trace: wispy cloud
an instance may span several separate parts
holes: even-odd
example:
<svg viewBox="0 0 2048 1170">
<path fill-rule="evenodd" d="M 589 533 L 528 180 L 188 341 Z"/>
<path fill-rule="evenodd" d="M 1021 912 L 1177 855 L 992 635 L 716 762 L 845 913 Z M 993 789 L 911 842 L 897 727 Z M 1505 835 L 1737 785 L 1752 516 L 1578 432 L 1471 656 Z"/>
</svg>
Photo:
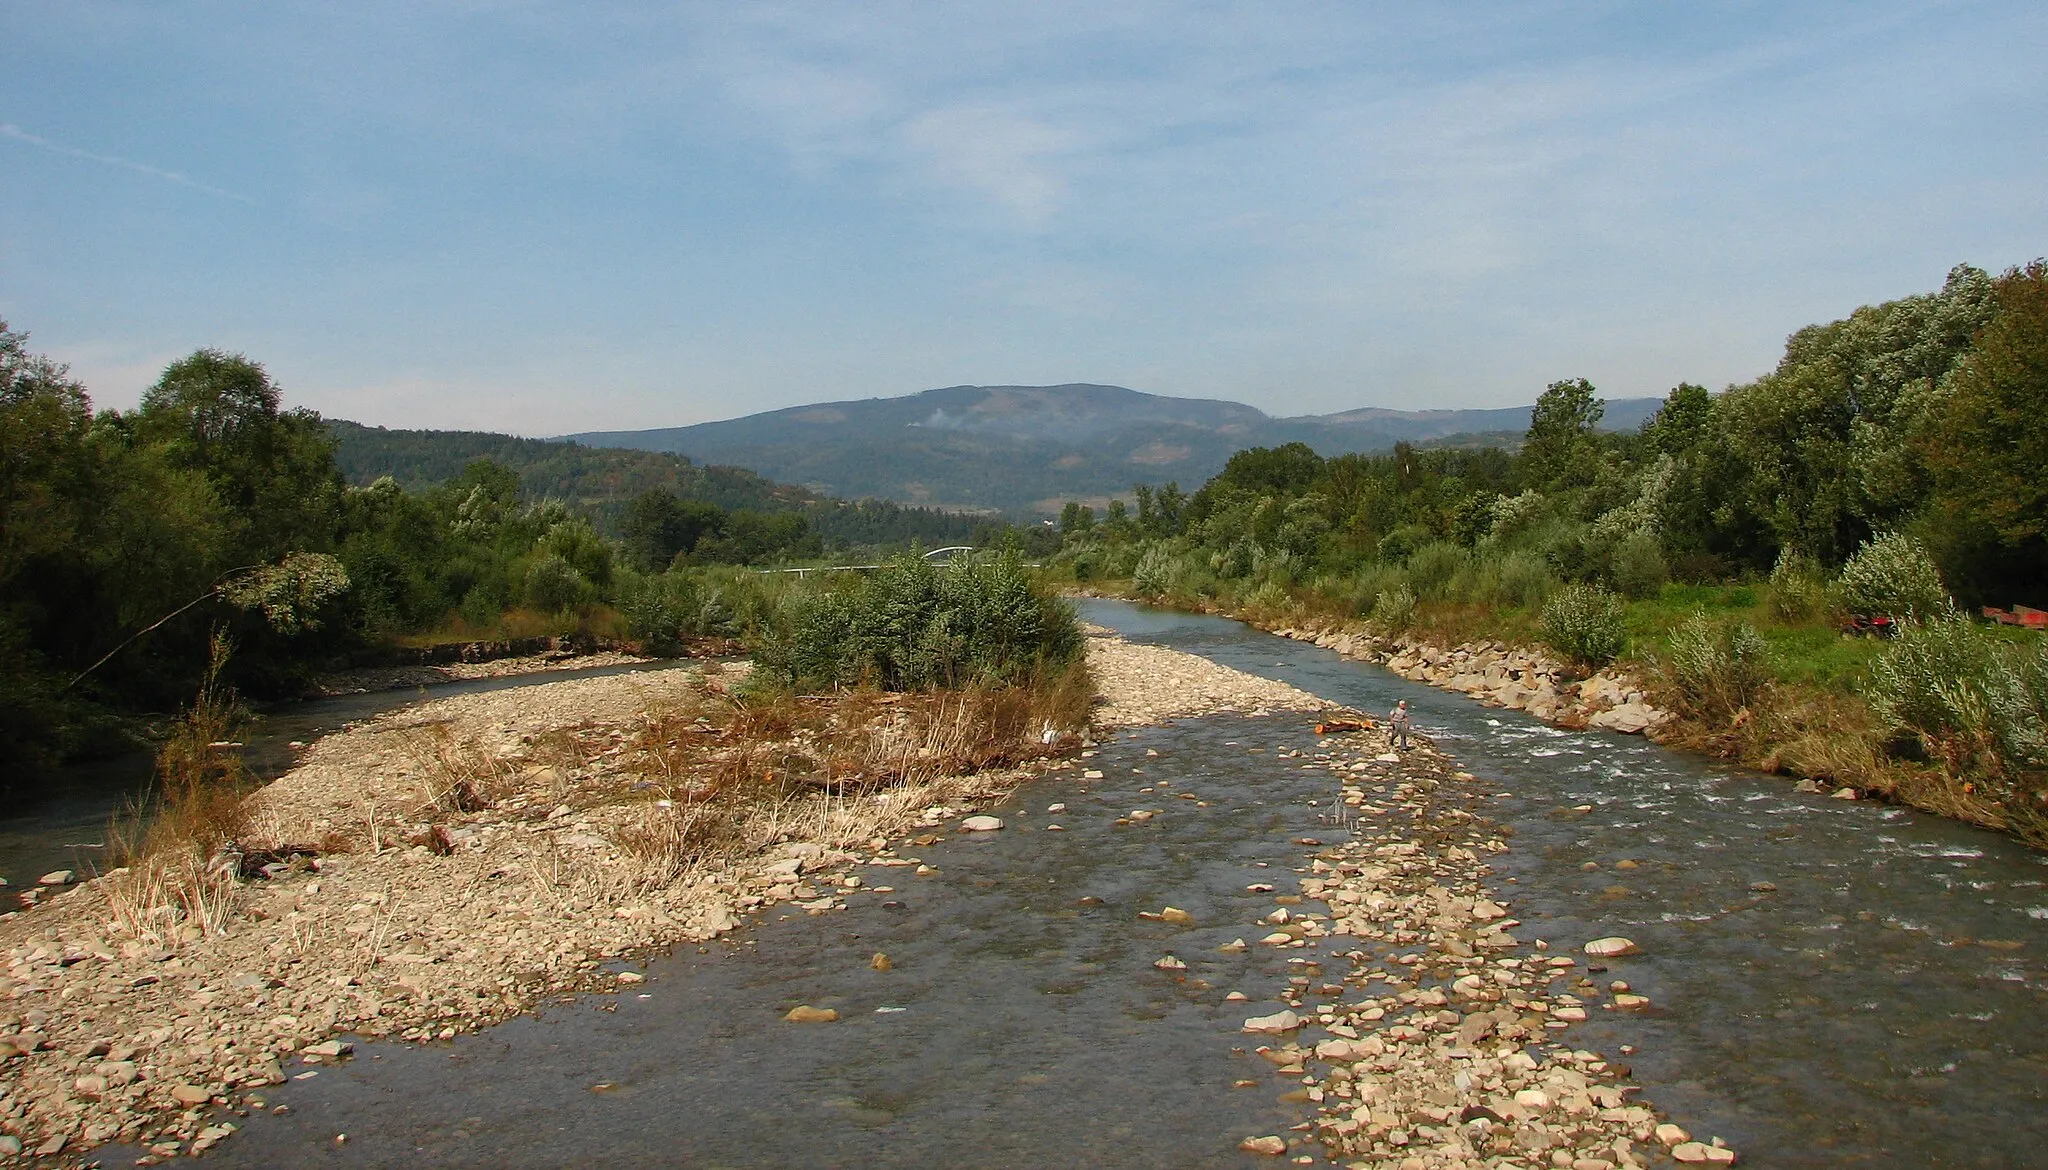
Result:
<svg viewBox="0 0 2048 1170">
<path fill-rule="evenodd" d="M 200 182 L 180 173 L 119 157 L 90 151 L 56 142 L 26 131 L 13 123 L 0 123 L 0 136 L 56 154 L 117 167 L 156 178 L 208 194 L 253 205 L 255 201 L 244 195 Z"/>
</svg>

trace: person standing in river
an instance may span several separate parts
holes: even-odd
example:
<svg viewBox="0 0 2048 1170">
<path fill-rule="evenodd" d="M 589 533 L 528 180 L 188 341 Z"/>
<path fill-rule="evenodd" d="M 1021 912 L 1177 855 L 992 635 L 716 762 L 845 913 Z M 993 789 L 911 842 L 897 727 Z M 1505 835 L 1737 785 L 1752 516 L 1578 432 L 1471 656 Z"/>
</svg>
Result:
<svg viewBox="0 0 2048 1170">
<path fill-rule="evenodd" d="M 1409 746 L 1409 734 L 1412 723 L 1406 700 L 1400 700 L 1395 708 L 1389 713 L 1388 724 L 1390 746 L 1406 751 Z"/>
</svg>

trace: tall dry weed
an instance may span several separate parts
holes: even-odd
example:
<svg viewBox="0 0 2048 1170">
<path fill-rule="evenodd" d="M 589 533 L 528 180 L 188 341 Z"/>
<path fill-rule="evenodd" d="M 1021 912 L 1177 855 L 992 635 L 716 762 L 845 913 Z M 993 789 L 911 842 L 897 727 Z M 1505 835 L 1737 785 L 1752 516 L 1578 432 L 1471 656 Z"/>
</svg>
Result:
<svg viewBox="0 0 2048 1170">
<path fill-rule="evenodd" d="M 216 630 L 210 649 L 209 665 L 194 702 L 158 752 L 154 791 L 129 805 L 109 826 L 109 843 L 120 868 L 107 875 L 103 887 L 113 926 L 139 939 L 157 943 L 185 941 L 218 933 L 235 913 L 239 860 L 234 851 L 252 828 L 247 796 L 255 784 L 235 739 L 243 720 L 235 694 L 219 680 L 232 648 L 224 634 Z"/>
</svg>

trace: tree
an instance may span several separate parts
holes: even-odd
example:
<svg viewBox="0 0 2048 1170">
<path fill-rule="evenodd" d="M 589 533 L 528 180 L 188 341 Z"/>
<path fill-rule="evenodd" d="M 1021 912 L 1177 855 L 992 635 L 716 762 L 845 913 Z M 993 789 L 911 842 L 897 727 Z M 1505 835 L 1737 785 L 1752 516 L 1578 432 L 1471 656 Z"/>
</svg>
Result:
<svg viewBox="0 0 2048 1170">
<path fill-rule="evenodd" d="M 1525 483 L 1547 491 L 1590 484 L 1596 472 L 1595 430 L 1604 413 L 1604 403 L 1588 380 L 1580 378 L 1551 383 L 1537 399 L 1521 453 Z"/>
<path fill-rule="evenodd" d="M 1967 575 L 1976 592 L 2022 593 L 1999 599 L 2043 602 L 2048 585 L 2048 455 L 2048 263 L 2038 259 L 2021 269 L 2009 270 L 1995 282 L 1997 312 L 1977 336 L 1972 349 L 1945 384 L 1943 400 L 1933 410 L 1922 449 L 1935 478 L 1934 530 L 1948 534 L 1952 555 L 1968 553 Z"/>
<path fill-rule="evenodd" d="M 1078 537 L 1090 533 L 1094 526 L 1094 515 L 1092 507 L 1075 501 L 1070 501 L 1063 507 L 1059 523 L 1059 530 L 1062 538 Z"/>
<path fill-rule="evenodd" d="M 1645 422 L 1642 431 L 1652 450 L 1658 453 L 1679 456 L 1694 448 L 1705 436 L 1712 412 L 1712 400 L 1705 387 L 1688 383 L 1681 383 L 1669 392 L 1664 403 L 1653 417 Z"/>
<path fill-rule="evenodd" d="M 1232 456 L 1210 486 L 1219 489 L 1235 489 L 1254 495 L 1294 496 L 1309 490 L 1324 474 L 1324 460 L 1311 448 L 1302 442 L 1292 442 L 1273 448 L 1255 447 L 1240 451 Z"/>
<path fill-rule="evenodd" d="M 695 500 L 683 500 L 667 489 L 657 488 L 642 493 L 629 503 L 620 522 L 620 529 L 630 560 L 643 571 L 658 572 L 666 569 L 678 554 L 691 552 L 706 538 L 723 532 L 727 525 L 727 513 L 713 505 Z"/>
<path fill-rule="evenodd" d="M 305 410 L 280 411 L 280 394 L 261 365 L 243 356 L 203 348 L 168 367 L 158 381 L 145 391 L 132 433 L 139 442 L 161 446 L 172 463 L 202 471 L 231 518 L 229 559 L 243 562 L 273 559 L 289 551 L 331 547 L 343 483 L 334 459 L 334 443 L 317 414 Z"/>
</svg>

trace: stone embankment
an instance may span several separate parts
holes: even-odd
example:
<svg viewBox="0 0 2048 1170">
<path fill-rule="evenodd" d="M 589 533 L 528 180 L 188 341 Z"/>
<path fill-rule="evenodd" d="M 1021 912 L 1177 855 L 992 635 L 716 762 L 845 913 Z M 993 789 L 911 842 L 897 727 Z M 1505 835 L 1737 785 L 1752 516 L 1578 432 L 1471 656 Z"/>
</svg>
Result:
<svg viewBox="0 0 2048 1170">
<path fill-rule="evenodd" d="M 1601 672 L 1576 681 L 1567 667 L 1539 651 L 1490 641 L 1443 648 L 1403 636 L 1384 636 L 1358 631 L 1281 627 L 1270 631 L 1280 636 L 1311 642 L 1345 656 L 1380 665 L 1410 680 L 1471 696 L 1488 705 L 1524 711 L 1547 722 L 1574 729 L 1591 728 L 1633 734 L 1651 733 L 1673 719 L 1672 713 L 1652 707 L 1641 683 L 1617 673 Z"/>
<path fill-rule="evenodd" d="M 290 772 L 252 797 L 245 853 L 178 870 L 156 866 L 50 883 L 55 895 L 0 922 L 0 1154 L 74 1161 L 110 1141 L 147 1146 L 145 1161 L 202 1152 L 232 1134 L 236 1115 L 264 1107 L 262 1089 L 348 1058 L 348 1036 L 441 1040 L 513 1016 L 563 992 L 612 990 L 641 978 L 621 961 L 730 932 L 747 912 L 780 902 L 825 915 L 853 898 L 894 891 L 846 873 L 856 862 L 878 866 L 908 882 L 929 875 L 914 845 L 1037 772 L 1033 767 L 925 780 L 855 799 L 792 801 L 725 829 L 734 839 L 700 852 L 690 834 L 703 827 L 660 793 L 689 791 L 696 778 L 658 775 L 645 733 L 698 710 L 729 716 L 718 703 L 733 676 L 714 667 L 566 680 L 419 704 L 320 739 Z M 1102 695 L 1097 728 L 1216 713 L 1322 709 L 1328 705 L 1297 689 L 1093 631 L 1087 652 Z M 719 731 L 701 718 L 690 734 Z"/>
<path fill-rule="evenodd" d="M 1417 1170 L 1536 1167 L 1606 1170 L 1647 1165 L 1661 1155 L 1681 1163 L 1728 1164 L 1736 1157 L 1717 1140 L 1701 1143 L 1636 1099 L 1626 1064 L 1567 1044 L 1569 1028 L 1593 1011 L 1643 1011 L 1650 1003 L 1619 978 L 1634 944 L 1622 939 L 1587 940 L 1573 946 L 1520 937 L 1512 901 L 1487 884 L 1487 858 L 1508 848 L 1482 811 L 1490 788 L 1424 743 L 1410 752 L 1392 753 L 1383 732 L 1369 731 L 1325 740 L 1316 761 L 1340 777 L 1352 840 L 1314 852 L 1295 895 L 1279 893 L 1255 945 L 1282 948 L 1294 970 L 1281 1011 L 1247 1017 L 1245 1032 L 1271 1039 L 1257 1048 L 1320 1114 L 1293 1143 L 1280 1134 L 1251 1135 L 1242 1148 L 1259 1154 L 1300 1154 L 1302 1140 L 1318 1140 L 1331 1160 L 1353 1167 Z"/>
</svg>

